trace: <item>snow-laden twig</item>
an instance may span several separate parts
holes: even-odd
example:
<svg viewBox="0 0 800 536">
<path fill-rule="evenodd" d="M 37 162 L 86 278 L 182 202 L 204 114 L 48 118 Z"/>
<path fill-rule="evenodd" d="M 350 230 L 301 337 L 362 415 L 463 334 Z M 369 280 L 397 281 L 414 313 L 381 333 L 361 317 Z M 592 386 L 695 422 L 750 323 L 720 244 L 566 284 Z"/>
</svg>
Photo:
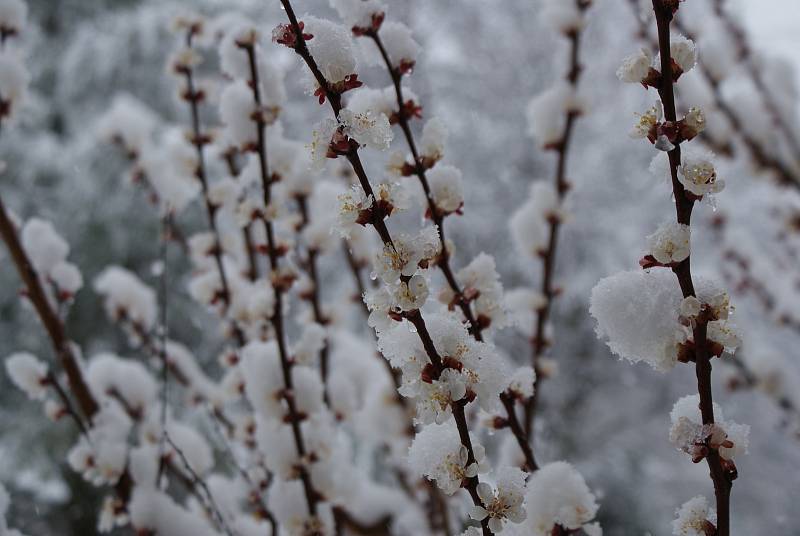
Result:
<svg viewBox="0 0 800 536">
<path fill-rule="evenodd" d="M 294 42 L 292 47 L 302 58 L 312 73 L 319 86 L 321 94 L 327 99 L 336 118 L 338 118 L 342 109 L 341 102 L 341 91 L 328 82 L 307 47 L 302 27 L 299 23 L 289 0 L 280 0 L 290 23 Z M 421 341 L 431 365 L 436 373 L 440 374 L 444 369 L 442 358 L 432 339 L 422 314 L 418 309 L 405 313 L 405 317 L 414 327 Z M 457 426 L 460 442 L 467 452 L 466 467 L 477 463 L 465 414 L 466 399 L 453 403 L 452 413 Z M 352 167 L 365 196 L 375 198 L 374 192 L 358 153 L 358 147 L 351 146 L 344 155 Z M 374 211 L 370 222 L 387 248 L 395 249 L 395 243 L 379 211 Z M 479 479 L 477 475 L 466 477 L 464 485 L 476 506 L 484 507 L 484 503 L 479 496 L 477 490 Z M 493 534 L 488 525 L 488 517 L 481 522 L 483 535 Z M 407 284 L 411 277 L 401 276 Z"/>
</svg>

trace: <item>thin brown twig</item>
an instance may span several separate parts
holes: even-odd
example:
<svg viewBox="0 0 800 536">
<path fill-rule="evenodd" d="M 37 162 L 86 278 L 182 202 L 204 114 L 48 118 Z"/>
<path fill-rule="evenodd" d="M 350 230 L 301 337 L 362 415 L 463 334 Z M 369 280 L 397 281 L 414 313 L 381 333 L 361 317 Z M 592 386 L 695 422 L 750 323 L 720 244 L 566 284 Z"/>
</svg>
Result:
<svg viewBox="0 0 800 536">
<path fill-rule="evenodd" d="M 162 434 L 165 440 L 176 454 L 177 454 L 189 476 L 193 485 L 200 488 L 203 492 L 202 497 L 206 503 L 207 509 L 211 512 L 214 517 L 216 522 L 227 536 L 235 536 L 235 534 L 228 525 L 211 492 L 206 483 L 203 479 L 193 468 L 183 452 L 173 441 L 165 429 Z"/>
<path fill-rule="evenodd" d="M 247 276 L 251 281 L 255 281 L 259 278 L 258 261 L 257 263 L 256 249 L 253 238 L 253 221 L 248 221 L 246 225 L 242 228 L 242 237 L 248 262 L 248 267 Z M 231 176 L 238 178 L 242 172 L 237 162 L 236 155 L 238 152 L 237 148 L 232 147 L 227 150 L 222 155 Z"/>
<path fill-rule="evenodd" d="M 658 30 L 659 46 L 661 58 L 661 76 L 658 90 L 663 107 L 665 121 L 677 122 L 674 92 L 670 46 L 670 24 L 678 3 L 672 0 L 652 0 Z M 697 383 L 700 400 L 700 408 L 703 425 L 711 425 L 715 422 L 713 404 L 710 355 L 707 349 L 707 322 L 696 322 L 693 328 Z M 709 449 L 709 453 L 706 457 L 715 491 L 717 516 L 717 536 L 730 536 L 730 495 L 733 476 L 723 469 L 719 452 L 715 449 Z M 690 197 L 678 178 L 678 168 L 681 164 L 681 153 L 680 144 L 676 144 L 668 154 L 675 204 L 677 223 L 690 226 L 694 200 Z M 695 295 L 691 271 L 691 255 L 674 267 L 673 271 L 677 277 L 684 298 Z"/>
<path fill-rule="evenodd" d="M 295 36 L 295 44 L 294 49 L 302 58 L 311 71 L 320 87 L 326 96 L 335 116 L 338 117 L 341 110 L 341 94 L 332 87 L 321 72 L 305 43 L 303 33 L 289 0 L 280 0 L 288 18 Z M 417 310 L 406 313 L 405 317 L 416 329 L 431 364 L 438 373 L 444 369 L 442 360 L 431 338 L 421 312 Z M 467 465 L 477 462 L 474 453 L 464 410 L 464 400 L 453 404 L 453 414 L 462 444 L 467 450 Z M 366 196 L 374 196 L 371 184 L 361 162 L 358 152 L 358 147 L 352 147 L 346 155 Z M 391 235 L 382 217 L 376 213 L 370 222 L 386 246 L 394 247 Z M 478 476 L 466 478 L 463 485 L 467 490 L 475 505 L 484 506 L 477 492 Z M 488 527 L 488 518 L 480 521 L 484 536 L 492 535 L 492 531 Z"/>
<path fill-rule="evenodd" d="M 0 200 L 0 234 L 6 244 L 15 266 L 26 287 L 25 295 L 33 305 L 47 332 L 55 352 L 67 376 L 70 389 L 75 397 L 84 416 L 89 422 L 100 408 L 83 377 L 83 373 L 66 334 L 64 326 L 60 318 L 51 306 L 38 275 L 19 240 L 16 229 L 7 212 L 1 197 Z"/>
<path fill-rule="evenodd" d="M 469 332 L 479 342 L 483 341 L 482 330 L 488 325 L 488 319 L 475 316 L 470 305 L 471 300 L 467 298 L 456 278 L 450 264 L 450 255 L 447 247 L 444 224 L 446 214 L 439 210 L 434 200 L 426 173 L 427 166 L 419 154 L 409 121 L 411 116 L 407 111 L 402 85 L 402 73 L 400 69 L 393 67 L 391 60 L 381 38 L 379 29 L 371 29 L 363 34 L 372 39 L 380 53 L 393 84 L 398 109 L 395 115 L 403 133 L 414 162 L 413 171 L 422 187 L 428 208 L 428 213 L 438 231 L 441 253 L 436 263 L 454 295 L 453 303 L 458 305 L 467 322 Z M 537 465 L 530 445 L 525 435 L 516 433 L 515 427 L 519 424 L 516 414 L 514 399 L 509 397 L 510 404 L 503 403 L 509 424 L 524 456 L 529 470 L 533 470 Z"/>
<path fill-rule="evenodd" d="M 430 216 L 438 231 L 441 248 L 441 255 L 436 261 L 455 297 L 455 301 L 467 321 L 470 333 L 479 341 L 483 341 L 482 332 L 484 326 L 481 321 L 476 319 L 471 309 L 470 304 L 459 284 L 450 265 L 450 255 L 447 248 L 444 225 L 445 215 L 436 206 L 426 174 L 426 166 L 419 154 L 409 123 L 409 115 L 406 111 L 406 102 L 403 95 L 402 80 L 402 74 L 399 69 L 394 68 L 379 34 L 379 30 L 370 30 L 365 34 L 373 40 L 379 51 L 393 83 L 398 108 L 397 119 L 414 161 L 414 173 L 418 178 L 426 199 Z"/>
<path fill-rule="evenodd" d="M 211 200 L 209 193 L 209 186 L 205 158 L 205 146 L 211 142 L 211 137 L 202 131 L 199 110 L 199 104 L 205 96 L 203 91 L 195 88 L 194 71 L 191 66 L 183 66 L 178 72 L 184 76 L 186 86 L 182 96 L 189 104 L 192 130 L 191 142 L 195 149 L 197 161 L 195 175 L 200 183 L 210 231 L 214 238 L 214 245 L 212 251 L 222 287 L 220 295 L 226 314 L 232 299 L 230 288 L 223 261 L 223 252 L 221 239 L 216 220 L 217 207 Z M 245 338 L 243 333 L 235 321 L 231 321 L 232 329 L 234 338 L 243 346 Z M 193 26 L 187 30 L 186 39 L 186 46 L 192 50 L 193 44 L 193 39 L 198 29 Z"/>
<path fill-rule="evenodd" d="M 532 366 L 535 372 L 533 395 L 529 398 L 524 407 L 524 418 L 523 422 L 526 435 L 533 444 L 535 433 L 535 417 L 539 399 L 542 381 L 545 376 L 540 362 L 549 344 L 546 333 L 552 309 L 552 302 L 558 294 L 554 284 L 555 266 L 561 218 L 556 215 L 548 219 L 549 229 L 547 248 L 541 253 L 542 277 L 539 290 L 545 302 L 536 310 L 533 334 L 531 341 L 532 351 Z M 553 180 L 559 203 L 563 202 L 570 186 L 567 176 L 568 157 L 572 136 L 578 113 L 571 109 L 565 112 L 565 124 L 561 140 L 552 146 L 557 155 L 557 163 Z M 566 80 L 573 90 L 577 89 L 582 69 L 580 58 L 580 48 L 581 30 L 575 29 L 566 35 L 569 41 L 569 69 L 566 76 Z M 574 0 L 581 11 L 588 9 L 589 4 L 581 0 Z"/>
<path fill-rule="evenodd" d="M 301 264 L 305 269 L 311 283 L 311 288 L 307 298 L 311 305 L 314 321 L 321 326 L 327 325 L 329 320 L 322 310 L 320 295 L 320 283 L 318 274 L 317 263 L 318 250 L 313 247 L 306 246 L 306 257 Z M 326 404 L 330 405 L 327 381 L 329 370 L 329 358 L 330 346 L 327 337 L 319 353 L 320 369 L 323 385 L 323 393 Z M 310 224 L 307 195 L 299 194 L 295 197 L 301 216 L 301 223 L 297 230 L 300 235 L 303 229 Z"/>
<path fill-rule="evenodd" d="M 275 334 L 282 371 L 285 393 L 284 399 L 288 410 L 288 418 L 291 428 L 298 457 L 302 460 L 298 467 L 299 476 L 302 483 L 307 506 L 310 515 L 316 518 L 320 494 L 314 489 L 309 470 L 303 465 L 307 451 L 301 428 L 302 417 L 296 407 L 292 374 L 294 362 L 290 358 L 286 346 L 283 319 L 283 286 L 271 277 L 275 300 L 274 309 L 271 321 Z M 271 200 L 271 186 L 273 179 L 269 172 L 266 142 L 266 123 L 261 113 L 262 104 L 254 45 L 250 44 L 241 47 L 247 52 L 251 74 L 250 85 L 257 110 L 253 118 L 256 125 L 257 137 L 256 151 L 258 156 L 264 206 L 269 207 Z M 279 253 L 276 242 L 272 222 L 264 216 L 262 220 L 266 232 L 269 263 L 273 276 L 277 277 L 279 269 Z"/>
</svg>

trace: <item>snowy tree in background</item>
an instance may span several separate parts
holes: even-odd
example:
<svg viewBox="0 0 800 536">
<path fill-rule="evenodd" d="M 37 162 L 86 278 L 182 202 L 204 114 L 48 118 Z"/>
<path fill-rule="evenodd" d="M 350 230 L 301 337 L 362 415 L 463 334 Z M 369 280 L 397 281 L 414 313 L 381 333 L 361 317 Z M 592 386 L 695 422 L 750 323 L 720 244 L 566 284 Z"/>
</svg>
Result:
<svg viewBox="0 0 800 536">
<path fill-rule="evenodd" d="M 3 397 L 15 411 L 1 414 L 0 451 L 13 463 L 0 466 L 0 523 L 3 534 L 94 533 L 165 535 L 621 535 L 637 533 L 720 536 L 766 530 L 790 534 L 797 522 L 787 468 L 800 460 L 799 370 L 793 355 L 800 318 L 795 262 L 800 241 L 800 137 L 791 69 L 753 49 L 736 9 L 722 0 L 545 0 L 496 6 L 467 1 L 457 14 L 438 4 L 389 5 L 376 0 L 201 2 L 59 5 L 0 0 L 0 174 L 0 234 L 5 245 L 3 288 L 22 290 L 3 294 L 5 370 Z M 608 363 L 608 351 L 632 363 L 645 362 L 660 373 Z M 649 141 L 650 155 L 633 153 L 631 138 Z"/>
</svg>

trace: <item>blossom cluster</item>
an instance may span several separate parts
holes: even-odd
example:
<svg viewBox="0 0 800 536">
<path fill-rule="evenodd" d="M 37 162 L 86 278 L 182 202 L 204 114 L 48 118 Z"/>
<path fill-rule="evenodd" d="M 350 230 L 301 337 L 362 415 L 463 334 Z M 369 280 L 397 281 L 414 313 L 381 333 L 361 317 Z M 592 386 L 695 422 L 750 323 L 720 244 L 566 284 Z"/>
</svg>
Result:
<svg viewBox="0 0 800 536">
<path fill-rule="evenodd" d="M 622 272 L 601 280 L 592 291 L 590 311 L 596 320 L 598 337 L 606 339 L 612 353 L 632 362 L 644 361 L 660 371 L 667 371 L 679 363 L 695 363 L 699 395 L 686 396 L 676 403 L 671 414 L 670 442 L 689 455 L 695 463 L 707 459 L 714 485 L 718 507 L 727 516 L 717 522 L 703 497 L 694 498 L 679 509 L 673 527 L 673 534 L 729 534 L 728 493 L 737 473 L 733 458 L 747 450 L 749 427 L 724 421 L 719 407 L 711 398 L 711 358 L 734 352 L 741 342 L 738 330 L 730 321 L 732 309 L 728 292 L 714 281 L 691 276 L 691 215 L 696 202 L 722 190 L 725 182 L 718 180 L 712 154 L 683 147 L 706 128 L 705 113 L 698 107 L 691 107 L 682 119 L 677 120 L 672 86 L 698 62 L 695 43 L 685 37 L 669 35 L 669 27 L 680 3 L 653 2 L 661 52 L 671 56 L 654 58 L 644 49 L 624 59 L 616 74 L 621 81 L 657 88 L 660 100 L 639 116 L 631 134 L 635 138 L 646 138 L 659 151 L 651 166 L 652 172 L 667 176 L 672 184 L 677 218 L 663 223 L 646 240 L 646 251 L 639 263 L 643 271 Z"/>
</svg>

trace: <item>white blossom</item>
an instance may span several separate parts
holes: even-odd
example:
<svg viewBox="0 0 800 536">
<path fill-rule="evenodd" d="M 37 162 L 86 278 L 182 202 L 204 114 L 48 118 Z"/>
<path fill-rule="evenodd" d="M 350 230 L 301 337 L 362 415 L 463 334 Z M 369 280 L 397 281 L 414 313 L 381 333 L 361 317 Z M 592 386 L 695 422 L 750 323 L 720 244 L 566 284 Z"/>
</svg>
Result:
<svg viewBox="0 0 800 536">
<path fill-rule="evenodd" d="M 55 265 L 49 274 L 49 278 L 56 287 L 61 295 L 60 298 L 69 297 L 73 296 L 83 285 L 83 277 L 79 269 L 74 264 L 64 261 Z"/>
<path fill-rule="evenodd" d="M 341 25 L 326 20 L 311 16 L 306 16 L 302 19 L 305 25 L 304 32 L 313 35 L 313 38 L 306 42 L 307 47 L 314 58 L 322 74 L 328 82 L 334 84 L 344 81 L 346 77 L 355 73 L 356 62 L 353 53 L 350 32 Z"/>
<path fill-rule="evenodd" d="M 41 276 L 47 276 L 55 267 L 66 259 L 70 249 L 68 244 L 57 232 L 50 222 L 37 218 L 31 218 L 25 224 L 21 232 L 21 239 L 23 247 L 35 269 Z"/>
<path fill-rule="evenodd" d="M 107 140 L 117 142 L 131 155 L 141 156 L 154 133 L 155 129 L 158 124 L 158 119 L 155 113 L 144 103 L 129 94 L 123 93 L 115 96 L 109 108 L 100 118 L 97 125 L 98 135 Z"/>
<path fill-rule="evenodd" d="M 372 195 L 366 195 L 362 188 L 357 185 L 353 185 L 346 193 L 342 194 L 338 197 L 340 205 L 336 228 L 343 238 L 348 238 L 354 226 L 358 223 L 366 223 L 366 221 L 360 221 L 363 215 L 373 207 L 374 199 Z"/>
<path fill-rule="evenodd" d="M 436 423 L 441 424 L 448 421 L 452 415 L 452 403 L 463 399 L 466 394 L 466 379 L 462 374 L 453 369 L 445 369 L 441 374 L 439 378 L 430 382 L 422 382 L 416 385 L 417 389 L 416 405 L 417 411 L 416 420 L 424 424 Z M 402 386 L 400 390 L 403 395 L 404 393 Z"/>
<path fill-rule="evenodd" d="M 691 107 L 684 118 L 685 125 L 694 137 L 704 131 L 706 127 L 706 123 L 705 114 L 702 109 L 695 107 Z"/>
<path fill-rule="evenodd" d="M 713 162 L 714 157 L 713 153 L 706 151 L 700 151 L 688 150 L 683 153 L 682 165 L 678 169 L 678 178 L 682 185 L 693 194 L 697 196 L 717 193 L 723 190 L 725 185 L 724 181 L 717 178 L 717 174 Z"/>
<path fill-rule="evenodd" d="M 528 482 L 526 498 L 527 518 L 520 527 L 519 534 L 527 534 L 533 536 L 549 536 L 556 524 L 568 530 L 578 529 L 591 521 L 598 509 L 595 498 L 582 477 L 573 466 L 564 461 L 548 463 L 532 474 Z"/>
<path fill-rule="evenodd" d="M 383 89 L 376 89 L 364 86 L 353 92 L 347 103 L 347 108 L 356 114 L 365 114 L 370 112 L 376 115 L 384 114 L 388 118 L 398 111 L 396 96 L 394 86 L 390 86 Z M 404 96 L 408 98 L 405 94 L 410 90 L 403 88 Z M 363 0 L 353 0 L 363 4 Z"/>
<path fill-rule="evenodd" d="M 42 400 L 46 397 L 48 377 L 48 366 L 32 354 L 23 352 L 13 354 L 6 358 L 5 365 L 7 374 L 16 387 L 25 393 L 31 400 Z"/>
<path fill-rule="evenodd" d="M 518 254 L 534 258 L 545 253 L 549 243 L 549 232 L 550 222 L 564 219 L 564 213 L 557 192 L 551 183 L 544 181 L 536 181 L 531 184 L 528 200 L 513 213 L 508 223 L 513 243 Z"/>
<path fill-rule="evenodd" d="M 476 461 L 468 464 L 468 452 L 466 447 L 461 444 L 457 428 L 452 419 L 442 424 L 431 424 L 423 427 L 415 437 L 409 450 L 409 465 L 413 472 L 421 476 L 425 476 L 432 480 L 436 481 L 437 486 L 447 495 L 451 495 L 460 489 L 463 479 L 476 476 L 485 470 L 483 450 L 476 441 L 472 440 Z"/>
<path fill-rule="evenodd" d="M 726 460 L 731 460 L 748 452 L 750 427 L 730 421 L 725 421 L 719 404 L 713 403 L 713 408 L 715 423 L 711 425 L 704 425 L 700 409 L 700 395 L 689 395 L 683 397 L 676 402 L 670 414 L 671 424 L 669 435 L 670 442 L 677 448 L 693 456 L 697 456 L 699 446 L 708 445 L 719 450 L 720 456 Z"/>
<path fill-rule="evenodd" d="M 335 9 L 346 26 L 353 28 L 371 28 L 373 21 L 373 17 L 383 15 L 387 9 L 382 3 L 377 0 L 330 0 L 331 6 Z"/>
<path fill-rule="evenodd" d="M 392 67 L 396 70 L 404 71 L 412 68 L 417 59 L 419 51 L 419 46 L 413 38 L 410 30 L 406 25 L 399 22 L 391 21 L 383 24 L 380 30 L 380 36 L 391 62 Z"/>
<path fill-rule="evenodd" d="M 422 307 L 426 301 L 429 293 L 427 281 L 422 274 L 415 274 L 407 282 L 401 281 L 393 287 L 393 302 L 399 310 L 406 311 L 410 311 L 418 309 Z"/>
<path fill-rule="evenodd" d="M 124 319 L 140 324 L 144 329 L 149 329 L 155 324 L 157 313 L 157 304 L 155 292 L 140 281 L 136 275 L 126 269 L 116 266 L 111 266 L 104 269 L 94 280 L 94 290 L 103 296 L 106 313 L 113 320 Z"/>
<path fill-rule="evenodd" d="M 653 58 L 649 51 L 642 47 L 638 52 L 632 54 L 623 59 L 621 66 L 617 70 L 616 74 L 620 81 L 628 83 L 640 83 L 647 78 L 652 67 Z"/>
<path fill-rule="evenodd" d="M 718 343 L 725 348 L 725 350 L 732 354 L 741 344 L 741 335 L 738 328 L 734 325 L 726 320 L 714 320 L 707 323 L 707 336 L 708 340 Z"/>
<path fill-rule="evenodd" d="M 534 392 L 534 384 L 536 380 L 536 373 L 533 367 L 527 366 L 523 366 L 517 368 L 509 379 L 507 388 L 506 389 L 525 399 L 532 397 Z"/>
<path fill-rule="evenodd" d="M 362 146 L 382 150 L 387 149 L 393 137 L 393 133 L 386 115 L 382 113 L 378 114 L 371 111 L 363 113 L 356 113 L 346 107 L 340 111 L 339 120 L 343 128 L 343 133 L 357 142 Z"/>
<path fill-rule="evenodd" d="M 427 121 L 423 127 L 419 150 L 420 150 L 420 155 L 430 162 L 434 163 L 441 159 L 444 155 L 445 146 L 449 133 L 446 126 L 442 120 L 437 117 L 434 117 Z"/>
<path fill-rule="evenodd" d="M 484 506 L 473 506 L 470 512 L 472 518 L 478 520 L 489 518 L 488 524 L 489 528 L 494 534 L 502 531 L 506 521 L 519 524 L 526 519 L 527 514 L 523 506 L 526 482 L 526 473 L 515 467 L 501 467 L 497 473 L 496 489 L 484 481 L 477 486 L 477 493 Z"/>
<path fill-rule="evenodd" d="M 689 296 L 682 301 L 680 306 L 680 310 L 681 316 L 690 319 L 696 318 L 699 314 L 701 310 L 702 304 L 697 297 L 693 296 Z"/>
<path fill-rule="evenodd" d="M 672 35 L 670 41 L 670 53 L 671 57 L 682 71 L 684 73 L 689 72 L 694 66 L 696 62 L 696 48 L 693 41 L 681 35 Z"/>
<path fill-rule="evenodd" d="M 709 521 L 713 525 L 716 521 L 716 514 L 713 508 L 710 508 L 706 499 L 704 496 L 697 496 L 684 503 L 676 512 L 676 519 L 672 521 L 673 536 L 706 536 L 708 533 L 706 529 Z"/>
<path fill-rule="evenodd" d="M 403 233 L 395 236 L 392 244 L 385 244 L 381 251 L 376 253 L 373 262 L 376 274 L 386 283 L 392 285 L 402 276 L 411 277 L 420 269 L 420 264 L 433 259 L 440 254 L 440 243 L 438 239 L 438 232 L 435 227 L 430 226 L 422 229 L 414 235 L 410 235 Z"/>
<path fill-rule="evenodd" d="M 467 265 L 457 272 L 456 277 L 463 294 L 471 303 L 477 322 L 484 327 L 491 326 L 495 328 L 504 328 L 508 320 L 504 303 L 503 288 L 496 270 L 496 265 L 494 257 L 482 252 Z M 447 287 L 440 292 L 439 299 L 449 305 L 454 305 L 455 295 L 451 288 Z"/>
<path fill-rule="evenodd" d="M 529 134 L 533 136 L 544 149 L 553 148 L 562 141 L 568 113 L 579 114 L 584 111 L 584 104 L 573 86 L 565 82 L 559 82 L 535 97 L 529 102 L 526 113 L 528 122 Z"/>
<path fill-rule="evenodd" d="M 688 225 L 678 223 L 670 221 L 664 223 L 652 234 L 647 237 L 648 252 L 661 264 L 668 265 L 679 263 L 689 257 L 690 251 L 690 229 Z"/>
<path fill-rule="evenodd" d="M 545 23 L 553 27 L 562 33 L 567 34 L 581 29 L 584 25 L 584 17 L 582 11 L 578 6 L 577 2 L 558 0 L 546 0 L 543 4 L 540 15 Z"/>
<path fill-rule="evenodd" d="M 221 94 L 219 106 L 221 120 L 225 127 L 225 135 L 242 150 L 257 144 L 257 125 L 253 118 L 256 111 L 256 105 L 253 98 L 252 91 L 244 80 L 238 80 L 225 87 Z"/>
<path fill-rule="evenodd" d="M 657 126 L 661 121 L 663 117 L 663 107 L 660 101 L 656 101 L 654 105 L 641 114 L 636 113 L 637 119 L 630 134 L 631 137 L 636 138 L 646 138 L 650 136 L 654 133 Z"/>
<path fill-rule="evenodd" d="M 319 171 L 324 166 L 329 153 L 332 138 L 339 126 L 337 121 L 330 118 L 326 118 L 315 125 L 312 134 L 312 139 L 308 146 L 311 156 L 312 169 Z"/>
<path fill-rule="evenodd" d="M 458 211 L 463 205 L 463 181 L 461 171 L 455 167 L 450 165 L 438 164 L 426 174 L 429 182 L 432 197 L 438 211 L 444 214 L 446 214 Z"/>
</svg>

